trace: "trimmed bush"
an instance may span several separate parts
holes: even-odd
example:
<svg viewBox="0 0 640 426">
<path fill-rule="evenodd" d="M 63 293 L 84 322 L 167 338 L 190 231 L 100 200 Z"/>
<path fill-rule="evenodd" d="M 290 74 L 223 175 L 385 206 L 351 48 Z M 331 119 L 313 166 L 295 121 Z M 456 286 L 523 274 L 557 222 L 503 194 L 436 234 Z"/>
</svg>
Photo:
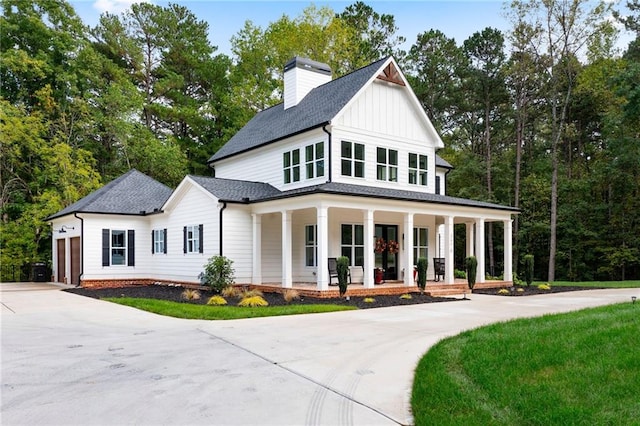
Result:
<svg viewBox="0 0 640 426">
<path fill-rule="evenodd" d="M 294 300 L 298 300 L 300 299 L 300 295 L 298 291 L 294 289 L 288 289 L 284 292 L 283 296 L 284 300 L 288 303 L 292 302 Z"/>
<path fill-rule="evenodd" d="M 525 276 L 524 276 L 527 287 L 531 285 L 533 281 L 534 267 L 534 256 L 531 254 L 526 254 L 523 259 L 524 263 Z"/>
<path fill-rule="evenodd" d="M 336 268 L 337 270 L 339 291 L 341 298 L 345 295 L 347 291 L 348 282 L 349 266 L 349 260 L 347 256 L 342 256 L 337 258 L 337 264 Z"/>
<path fill-rule="evenodd" d="M 544 290 L 546 291 L 551 290 L 551 286 L 549 284 L 545 283 L 538 285 L 537 289 L 538 288 L 540 290 Z"/>
<path fill-rule="evenodd" d="M 498 291 L 499 296 L 500 295 L 506 295 L 510 294 L 510 291 L 505 288 L 503 288 Z"/>
<path fill-rule="evenodd" d="M 402 294 L 400 297 L 400 299 L 408 300 L 412 299 L 412 298 L 411 294 L 407 294 L 409 293 L 405 294 Z"/>
<path fill-rule="evenodd" d="M 476 281 L 477 265 L 477 260 L 474 256 L 466 257 L 465 264 L 468 285 L 470 290 L 473 290 Z"/>
<path fill-rule="evenodd" d="M 227 305 L 227 302 L 225 298 L 219 295 L 215 295 L 211 297 L 207 300 L 207 305 L 214 306 L 220 306 Z"/>
<path fill-rule="evenodd" d="M 419 257 L 417 263 L 418 276 L 417 278 L 418 282 L 418 286 L 420 289 L 421 294 L 425 292 L 427 277 L 428 263 L 428 259 L 423 257 Z"/>
<path fill-rule="evenodd" d="M 466 279 L 466 273 L 465 271 L 457 270 L 459 269 L 454 269 L 454 277 L 460 279 Z"/>
<path fill-rule="evenodd" d="M 238 304 L 238 306 L 243 307 L 264 307 L 269 305 L 268 303 L 263 297 L 259 296 L 253 296 L 251 297 L 246 297 L 241 300 Z"/>
<path fill-rule="evenodd" d="M 233 261 L 224 256 L 216 256 L 209 257 L 207 264 L 204 265 L 204 272 L 199 274 L 199 278 L 202 284 L 210 286 L 215 291 L 219 293 L 224 289 L 234 283 L 234 276 Z"/>
<path fill-rule="evenodd" d="M 375 299 L 371 297 L 367 297 L 363 299 L 363 302 L 366 303 L 374 303 L 375 301 Z"/>
<path fill-rule="evenodd" d="M 239 292 L 237 288 L 231 285 L 226 287 L 220 292 L 221 296 L 222 296 L 226 298 L 230 298 L 237 297 Z"/>
</svg>

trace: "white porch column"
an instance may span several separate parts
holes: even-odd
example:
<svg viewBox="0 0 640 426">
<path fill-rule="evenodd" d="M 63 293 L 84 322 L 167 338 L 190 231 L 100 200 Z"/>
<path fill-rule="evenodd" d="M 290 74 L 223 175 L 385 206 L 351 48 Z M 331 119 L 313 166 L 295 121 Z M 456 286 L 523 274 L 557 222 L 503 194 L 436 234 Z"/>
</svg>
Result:
<svg viewBox="0 0 640 426">
<path fill-rule="evenodd" d="M 282 213 L 282 281 L 281 286 L 284 288 L 292 288 L 292 226 L 291 221 L 292 215 L 292 211 L 283 211 Z"/>
<path fill-rule="evenodd" d="M 474 256 L 475 255 L 474 250 L 474 224 L 473 222 L 469 222 L 467 223 L 466 224 L 466 245 L 467 243 L 466 252 L 466 257 Z"/>
<path fill-rule="evenodd" d="M 477 268 L 476 282 L 481 283 L 485 282 L 485 221 L 482 217 L 476 220 L 476 248 Z"/>
<path fill-rule="evenodd" d="M 373 270 L 375 265 L 374 248 L 374 210 L 366 210 L 363 212 L 364 232 L 364 266 L 363 283 L 365 288 L 374 288 L 374 274 Z"/>
<path fill-rule="evenodd" d="M 262 284 L 262 273 L 261 275 L 262 266 L 261 259 L 262 255 L 261 250 L 261 215 L 257 214 L 252 214 L 252 223 L 253 245 L 252 277 L 252 284 Z"/>
<path fill-rule="evenodd" d="M 316 270 L 317 274 L 317 290 L 328 290 L 328 240 L 329 242 L 328 233 L 328 211 L 327 207 L 321 206 L 316 207 L 317 213 L 317 233 L 316 237 L 317 249 L 317 266 Z"/>
<path fill-rule="evenodd" d="M 454 216 L 446 216 L 444 226 L 444 247 L 445 267 L 445 271 L 444 284 L 454 284 Z"/>
<path fill-rule="evenodd" d="M 512 225 L 513 221 L 510 219 L 504 221 L 504 263 L 503 280 L 513 282 L 513 276 L 512 253 L 513 249 L 512 244 Z"/>
<path fill-rule="evenodd" d="M 415 284 L 413 276 L 413 267 L 414 263 L 413 254 L 413 248 L 414 244 L 413 239 L 414 213 L 406 213 L 404 216 L 404 238 L 405 262 L 404 268 L 405 272 L 404 277 L 404 282 L 405 286 L 414 286 Z"/>
</svg>

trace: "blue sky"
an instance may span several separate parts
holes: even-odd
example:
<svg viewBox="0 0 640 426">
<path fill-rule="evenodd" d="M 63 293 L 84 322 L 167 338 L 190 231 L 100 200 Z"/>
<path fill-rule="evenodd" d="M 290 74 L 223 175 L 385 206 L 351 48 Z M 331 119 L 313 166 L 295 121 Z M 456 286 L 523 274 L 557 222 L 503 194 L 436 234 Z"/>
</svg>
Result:
<svg viewBox="0 0 640 426">
<path fill-rule="evenodd" d="M 408 49 L 416 40 L 417 34 L 433 29 L 438 29 L 448 36 L 455 38 L 458 44 L 475 32 L 490 26 L 506 32 L 510 26 L 504 15 L 502 1 L 490 0 L 467 0 L 439 1 L 435 0 L 409 1 L 366 1 L 375 11 L 394 15 L 399 30 L 397 34 L 406 37 L 407 42 L 404 48 Z M 242 28 L 246 20 L 250 20 L 258 26 L 265 27 L 285 14 L 291 17 L 297 17 L 304 8 L 310 5 L 310 1 L 295 0 L 283 1 L 253 1 L 175 0 L 171 2 L 187 6 L 198 18 L 209 22 L 211 43 L 218 46 L 218 52 L 230 54 L 230 38 Z M 86 25 L 96 26 L 101 12 L 106 10 L 118 13 L 130 5 L 133 0 L 71 0 L 70 2 Z M 340 12 L 354 1 L 320 1 L 312 2 L 317 6 L 330 6 L 335 12 Z M 156 0 L 155 3 L 166 7 L 167 2 Z"/>
</svg>

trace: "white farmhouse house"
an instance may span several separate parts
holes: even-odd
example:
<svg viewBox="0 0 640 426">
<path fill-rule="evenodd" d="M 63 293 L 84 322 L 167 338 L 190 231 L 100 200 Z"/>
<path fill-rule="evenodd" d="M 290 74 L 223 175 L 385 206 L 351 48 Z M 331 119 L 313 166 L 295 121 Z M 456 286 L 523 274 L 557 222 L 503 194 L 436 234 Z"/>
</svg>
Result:
<svg viewBox="0 0 640 426">
<path fill-rule="evenodd" d="M 208 161 L 215 177 L 187 176 L 174 191 L 134 169 L 49 218 L 53 228 L 53 279 L 86 286 L 157 282 L 197 283 L 208 257 L 221 254 L 233 260 L 237 283 L 287 287 L 311 283 L 319 292 L 330 289 L 329 259 L 344 255 L 350 259 L 352 281 L 370 290 L 375 287 L 375 267 L 384 271 L 384 279 L 400 286 L 414 286 L 413 269 L 418 257 L 429 258 L 429 279 L 434 280 L 433 258 L 444 258 L 444 284 L 454 284 L 454 224 L 466 224 L 466 254 L 478 257 L 478 283 L 485 282 L 485 222 L 504 223 L 504 282 L 512 282 L 512 215 L 518 213 L 516 208 L 446 196 L 446 174 L 452 167 L 435 153 L 444 145 L 393 58 L 387 57 L 333 81 L 328 65 L 297 57 L 284 66 L 284 102 L 258 113 Z"/>
</svg>

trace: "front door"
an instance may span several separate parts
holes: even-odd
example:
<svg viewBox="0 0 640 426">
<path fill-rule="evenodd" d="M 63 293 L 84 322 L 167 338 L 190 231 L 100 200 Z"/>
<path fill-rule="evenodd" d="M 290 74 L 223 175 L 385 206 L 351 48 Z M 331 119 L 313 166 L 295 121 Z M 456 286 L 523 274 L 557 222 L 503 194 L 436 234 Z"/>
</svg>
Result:
<svg viewBox="0 0 640 426">
<path fill-rule="evenodd" d="M 399 248 L 398 233 L 398 225 L 389 225 L 375 224 L 375 236 L 376 240 L 375 249 L 375 267 L 381 267 L 384 271 L 384 280 L 398 280 L 398 252 Z"/>
</svg>

